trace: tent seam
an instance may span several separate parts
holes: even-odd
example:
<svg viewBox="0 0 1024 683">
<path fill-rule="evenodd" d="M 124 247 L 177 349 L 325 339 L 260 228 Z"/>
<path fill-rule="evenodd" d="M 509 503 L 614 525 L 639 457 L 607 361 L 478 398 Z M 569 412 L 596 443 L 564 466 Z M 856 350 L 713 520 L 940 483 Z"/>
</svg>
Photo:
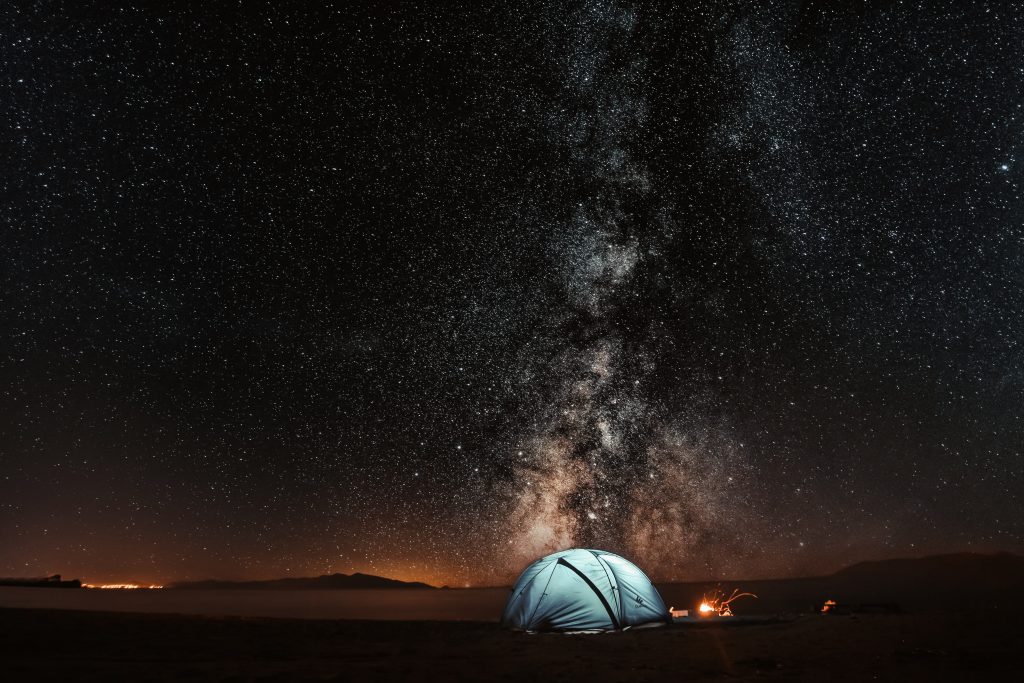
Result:
<svg viewBox="0 0 1024 683">
<path fill-rule="evenodd" d="M 570 569 L 580 577 L 591 589 L 599 599 L 601 603 L 605 608 L 612 624 L 613 628 L 617 630 L 621 628 L 619 621 L 605 597 L 591 580 L 576 567 L 563 558 L 559 558 L 556 564 L 562 564 Z"/>
<path fill-rule="evenodd" d="M 526 583 L 518 593 L 514 595 L 513 599 L 515 599 L 522 596 L 532 583 L 536 581 L 537 577 L 544 571 L 541 569 Z"/>
<path fill-rule="evenodd" d="M 612 569 L 610 576 L 609 572 L 610 567 L 606 566 L 607 563 L 603 562 L 600 555 L 595 550 L 587 549 L 595 558 L 604 571 L 614 592 L 613 595 L 618 595 L 618 609 L 620 621 L 624 615 L 624 611 L 622 601 L 622 591 L 619 589 L 617 576 Z"/>
<path fill-rule="evenodd" d="M 527 630 L 533 625 L 533 620 L 542 600 L 547 594 L 547 590 L 553 577 L 556 567 L 557 569 L 558 560 L 552 564 L 551 573 L 543 591 L 534 608 L 534 609 L 526 623 Z"/>
</svg>

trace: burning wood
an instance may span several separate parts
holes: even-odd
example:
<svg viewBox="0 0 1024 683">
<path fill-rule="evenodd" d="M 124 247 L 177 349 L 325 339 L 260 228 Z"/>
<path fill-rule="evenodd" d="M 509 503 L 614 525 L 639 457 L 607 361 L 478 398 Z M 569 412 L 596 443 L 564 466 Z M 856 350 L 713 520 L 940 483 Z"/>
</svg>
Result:
<svg viewBox="0 0 1024 683">
<path fill-rule="evenodd" d="M 757 598 L 757 596 L 748 592 L 740 592 L 739 589 L 735 589 L 728 596 L 720 589 L 716 589 L 710 593 L 705 593 L 701 600 L 697 611 L 699 616 L 705 617 L 714 616 L 727 617 L 733 615 L 730 605 L 733 601 L 746 596 Z"/>
</svg>

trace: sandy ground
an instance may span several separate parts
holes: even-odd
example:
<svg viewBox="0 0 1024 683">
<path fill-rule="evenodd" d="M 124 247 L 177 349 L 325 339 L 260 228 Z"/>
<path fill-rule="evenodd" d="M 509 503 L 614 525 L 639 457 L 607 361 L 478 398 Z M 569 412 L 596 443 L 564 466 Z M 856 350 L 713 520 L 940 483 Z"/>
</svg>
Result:
<svg viewBox="0 0 1024 683">
<path fill-rule="evenodd" d="M 509 595 L 509 588 L 442 590 L 123 590 L 51 589 L 0 587 L 0 608 L 18 608 L 147 613 L 156 613 L 309 619 L 324 619 L 445 621 L 450 620 L 498 621 Z"/>
<path fill-rule="evenodd" d="M 496 624 L 476 622 L 357 621 L 202 617 L 47 610 L 0 609 L 0 653 L 5 681 L 309 681 L 435 680 L 440 681 L 686 681 L 723 679 L 797 681 L 928 681 L 1021 680 L 1024 675 L 1024 630 L 1016 613 L 950 613 L 844 616 L 807 615 L 773 623 L 693 626 L 675 625 L 657 629 L 602 635 L 533 635 L 504 632 Z"/>
</svg>

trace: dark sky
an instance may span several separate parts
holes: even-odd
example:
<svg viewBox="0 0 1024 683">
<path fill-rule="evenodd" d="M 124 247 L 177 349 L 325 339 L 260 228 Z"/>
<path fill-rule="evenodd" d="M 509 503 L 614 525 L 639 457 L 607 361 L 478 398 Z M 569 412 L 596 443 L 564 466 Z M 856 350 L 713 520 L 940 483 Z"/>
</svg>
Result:
<svg viewBox="0 0 1024 683">
<path fill-rule="evenodd" d="M 3 210 L 0 243 L 0 576 L 59 572 L 92 580 L 265 577 L 359 571 L 451 584 L 504 582 L 545 551 L 582 544 L 622 552 L 658 578 L 781 576 L 829 571 L 861 559 L 965 550 L 1024 550 L 1024 197 L 1024 11 L 1009 2 L 699 2 L 686 4 L 596 2 L 384 4 L 311 11 L 307 3 L 9 3 L 0 12 Z"/>
</svg>

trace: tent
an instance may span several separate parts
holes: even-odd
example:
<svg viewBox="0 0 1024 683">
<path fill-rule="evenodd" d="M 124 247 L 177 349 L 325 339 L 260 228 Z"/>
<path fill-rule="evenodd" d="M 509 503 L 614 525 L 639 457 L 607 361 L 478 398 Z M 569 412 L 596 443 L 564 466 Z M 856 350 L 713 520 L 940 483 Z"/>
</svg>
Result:
<svg viewBox="0 0 1024 683">
<path fill-rule="evenodd" d="M 599 631 L 618 630 L 648 624 L 670 621 L 669 613 L 659 593 L 644 573 L 632 563 L 617 555 L 602 550 L 570 549 L 545 556 L 528 566 L 516 581 L 500 622 L 507 628 L 525 631 Z"/>
</svg>

